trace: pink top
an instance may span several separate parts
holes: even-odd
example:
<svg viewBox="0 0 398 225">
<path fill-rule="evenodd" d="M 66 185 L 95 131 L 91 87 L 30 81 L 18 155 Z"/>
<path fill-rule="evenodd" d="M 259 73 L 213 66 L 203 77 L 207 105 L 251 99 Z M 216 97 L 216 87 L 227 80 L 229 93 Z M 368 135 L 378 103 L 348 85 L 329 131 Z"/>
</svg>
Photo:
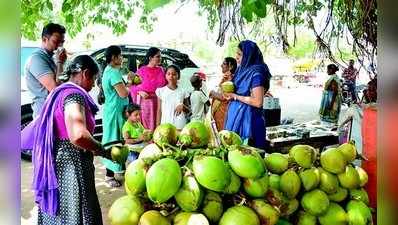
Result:
<svg viewBox="0 0 398 225">
<path fill-rule="evenodd" d="M 141 68 L 137 70 L 137 74 L 140 76 L 142 83 L 138 85 L 132 86 L 131 86 L 130 90 L 134 97 L 135 96 L 137 95 L 138 91 L 144 91 L 148 93 L 149 95 L 153 95 L 155 93 L 156 89 L 165 86 L 167 83 L 165 77 L 165 72 L 163 68 L 159 66 L 155 67 L 142 66 Z"/>
</svg>

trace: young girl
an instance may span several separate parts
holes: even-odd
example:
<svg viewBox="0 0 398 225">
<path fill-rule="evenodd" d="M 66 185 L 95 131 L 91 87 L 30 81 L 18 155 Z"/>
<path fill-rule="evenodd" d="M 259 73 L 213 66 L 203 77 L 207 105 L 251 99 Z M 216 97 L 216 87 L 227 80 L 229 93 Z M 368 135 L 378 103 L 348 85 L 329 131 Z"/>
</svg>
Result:
<svg viewBox="0 0 398 225">
<path fill-rule="evenodd" d="M 202 89 L 202 79 L 196 74 L 194 74 L 190 79 L 191 84 L 194 89 L 190 96 L 190 100 L 192 113 L 191 120 L 198 120 L 203 121 L 205 117 L 205 106 L 209 107 L 210 106 L 210 102 L 208 97 L 204 92 Z"/>
<path fill-rule="evenodd" d="M 177 82 L 180 77 L 180 69 L 175 65 L 169 65 L 166 70 L 166 78 L 167 84 L 165 87 L 159 88 L 155 92 L 158 98 L 158 105 L 161 107 L 158 107 L 156 124 L 170 123 L 174 125 L 179 131 L 185 126 L 186 122 L 185 113 L 189 110 L 185 104 L 184 106 L 184 101 L 186 101 L 189 96 L 188 92 L 177 86 Z"/>
</svg>

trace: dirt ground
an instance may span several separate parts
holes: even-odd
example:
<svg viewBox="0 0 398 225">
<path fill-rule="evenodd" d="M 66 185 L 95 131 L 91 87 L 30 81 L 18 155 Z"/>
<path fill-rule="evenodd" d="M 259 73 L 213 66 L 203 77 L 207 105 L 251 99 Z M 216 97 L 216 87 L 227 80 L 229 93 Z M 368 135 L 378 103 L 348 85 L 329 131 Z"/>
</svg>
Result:
<svg viewBox="0 0 398 225">
<path fill-rule="evenodd" d="M 32 163 L 27 161 L 21 160 L 21 225 L 30 225 L 37 224 L 37 207 L 34 201 L 34 197 L 33 192 L 31 188 L 33 173 L 33 168 Z M 95 179 L 96 187 L 99 200 L 102 212 L 104 224 L 109 224 L 107 216 L 108 211 L 113 202 L 118 198 L 126 194 L 123 186 L 118 188 L 108 188 L 105 184 L 105 168 L 97 157 L 94 162 L 96 170 Z"/>
</svg>

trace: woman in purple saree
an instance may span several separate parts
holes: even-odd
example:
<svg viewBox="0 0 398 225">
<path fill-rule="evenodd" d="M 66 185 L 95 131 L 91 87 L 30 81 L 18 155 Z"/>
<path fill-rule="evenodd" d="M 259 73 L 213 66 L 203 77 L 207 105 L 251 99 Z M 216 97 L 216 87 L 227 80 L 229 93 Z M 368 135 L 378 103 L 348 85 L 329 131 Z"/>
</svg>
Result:
<svg viewBox="0 0 398 225">
<path fill-rule="evenodd" d="M 39 207 L 38 224 L 59 225 L 63 224 L 86 225 L 102 225 L 102 215 L 95 187 L 93 159 L 94 155 L 100 155 L 104 152 L 100 143 L 92 137 L 95 125 L 94 115 L 99 110 L 88 93 L 92 88 L 99 69 L 97 64 L 90 56 L 82 55 L 75 58 L 65 72 L 70 77 L 69 82 L 62 84 L 51 92 L 46 101 L 42 112 L 30 127 L 33 135 L 33 144 L 32 160 L 34 169 L 33 186 L 35 194 L 35 200 Z"/>
<path fill-rule="evenodd" d="M 268 67 L 264 62 L 262 53 L 256 44 L 249 40 L 239 42 L 236 59 L 239 66 L 232 80 L 235 86 L 235 93 L 225 94 L 227 99 L 231 100 L 230 104 L 229 104 L 227 116 L 224 128 L 238 133 L 246 143 L 254 147 L 265 149 L 266 145 L 265 126 L 265 120 L 263 114 L 263 102 L 264 94 L 269 88 L 269 83 L 271 76 Z"/>
</svg>

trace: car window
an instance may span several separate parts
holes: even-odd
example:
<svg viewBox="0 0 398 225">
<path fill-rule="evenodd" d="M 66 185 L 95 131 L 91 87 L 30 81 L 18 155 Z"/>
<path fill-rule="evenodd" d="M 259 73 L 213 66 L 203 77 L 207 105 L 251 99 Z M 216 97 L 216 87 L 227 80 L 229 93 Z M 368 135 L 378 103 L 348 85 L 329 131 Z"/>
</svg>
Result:
<svg viewBox="0 0 398 225">
<path fill-rule="evenodd" d="M 165 68 L 170 65 L 173 64 L 175 64 L 171 59 L 165 56 L 162 56 L 161 63 L 164 68 Z"/>
</svg>

